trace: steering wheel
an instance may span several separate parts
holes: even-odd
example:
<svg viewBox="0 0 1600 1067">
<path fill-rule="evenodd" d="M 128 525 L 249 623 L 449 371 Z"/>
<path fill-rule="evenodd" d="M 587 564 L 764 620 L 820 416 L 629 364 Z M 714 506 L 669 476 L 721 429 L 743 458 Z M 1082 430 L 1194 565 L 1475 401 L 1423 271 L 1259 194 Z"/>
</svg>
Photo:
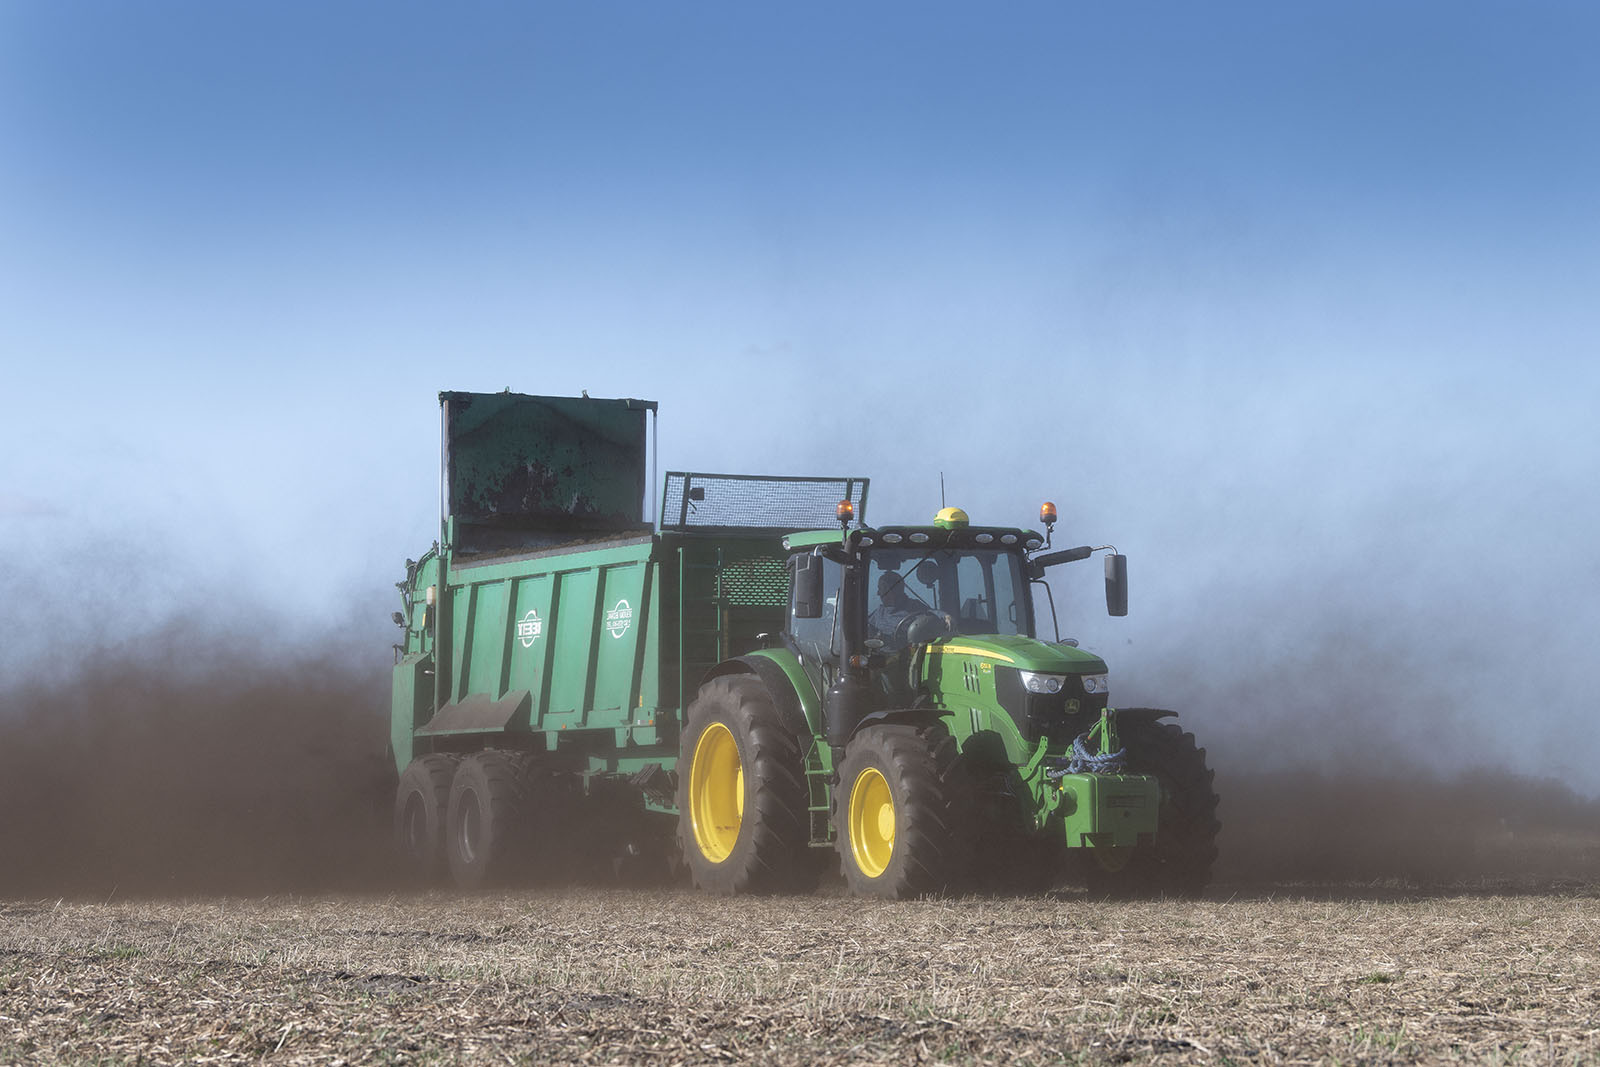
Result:
<svg viewBox="0 0 1600 1067">
<path fill-rule="evenodd" d="M 953 620 L 946 614 L 931 610 L 926 610 L 908 615 L 897 624 L 893 637 L 893 644 L 901 647 L 911 644 L 922 644 L 953 631 Z"/>
</svg>

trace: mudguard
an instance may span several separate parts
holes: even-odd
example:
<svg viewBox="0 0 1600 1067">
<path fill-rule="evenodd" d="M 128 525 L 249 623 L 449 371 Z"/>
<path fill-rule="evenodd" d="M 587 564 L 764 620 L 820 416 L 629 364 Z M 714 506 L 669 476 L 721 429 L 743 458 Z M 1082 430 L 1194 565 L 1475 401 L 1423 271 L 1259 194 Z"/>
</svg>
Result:
<svg viewBox="0 0 1600 1067">
<path fill-rule="evenodd" d="M 813 723 L 791 676 L 774 658 L 765 655 L 753 654 L 724 661 L 707 672 L 702 683 L 718 677 L 734 674 L 754 674 L 760 678 L 771 694 L 783 720 L 797 738 L 805 738 L 817 736 L 822 728 L 820 722 Z M 820 719 L 820 707 L 816 713 Z"/>
</svg>

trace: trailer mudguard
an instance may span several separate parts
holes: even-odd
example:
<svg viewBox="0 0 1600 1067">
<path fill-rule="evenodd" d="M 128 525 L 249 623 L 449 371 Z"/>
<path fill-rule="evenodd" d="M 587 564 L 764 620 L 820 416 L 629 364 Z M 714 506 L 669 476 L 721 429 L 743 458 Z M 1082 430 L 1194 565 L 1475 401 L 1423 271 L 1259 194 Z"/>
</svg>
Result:
<svg viewBox="0 0 1600 1067">
<path fill-rule="evenodd" d="M 458 702 L 446 705 L 425 725 L 416 730 L 417 735 L 437 735 L 471 733 L 499 733 L 518 728 L 527 730 L 532 701 L 530 690 L 510 690 L 504 697 L 496 699 L 480 694 L 472 694 Z"/>
</svg>

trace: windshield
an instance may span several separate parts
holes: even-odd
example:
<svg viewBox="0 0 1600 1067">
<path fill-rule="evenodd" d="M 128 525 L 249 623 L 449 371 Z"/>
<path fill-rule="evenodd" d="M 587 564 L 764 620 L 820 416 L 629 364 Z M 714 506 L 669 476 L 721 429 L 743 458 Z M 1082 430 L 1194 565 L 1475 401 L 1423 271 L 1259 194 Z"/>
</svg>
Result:
<svg viewBox="0 0 1600 1067">
<path fill-rule="evenodd" d="M 904 647 L 916 637 L 942 633 L 997 635 L 1014 635 L 1027 633 L 1027 610 L 1023 600 L 1026 589 L 1018 556 L 1011 551 L 965 548 L 957 549 L 876 549 L 871 556 L 866 589 L 870 636 L 883 640 L 889 649 Z M 933 614 L 941 617 L 942 626 L 930 629 L 918 619 Z"/>
</svg>

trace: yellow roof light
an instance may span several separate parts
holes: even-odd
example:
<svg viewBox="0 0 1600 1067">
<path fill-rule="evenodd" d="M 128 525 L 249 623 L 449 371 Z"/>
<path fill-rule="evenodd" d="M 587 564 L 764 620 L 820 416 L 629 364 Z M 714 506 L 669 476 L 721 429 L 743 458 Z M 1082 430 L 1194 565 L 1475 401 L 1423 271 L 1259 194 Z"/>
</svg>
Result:
<svg viewBox="0 0 1600 1067">
<path fill-rule="evenodd" d="M 945 507 L 936 514 L 934 522 L 936 526 L 947 529 L 969 526 L 969 517 L 965 511 L 956 507 Z"/>
</svg>

